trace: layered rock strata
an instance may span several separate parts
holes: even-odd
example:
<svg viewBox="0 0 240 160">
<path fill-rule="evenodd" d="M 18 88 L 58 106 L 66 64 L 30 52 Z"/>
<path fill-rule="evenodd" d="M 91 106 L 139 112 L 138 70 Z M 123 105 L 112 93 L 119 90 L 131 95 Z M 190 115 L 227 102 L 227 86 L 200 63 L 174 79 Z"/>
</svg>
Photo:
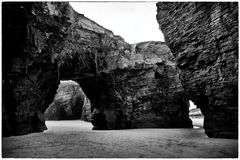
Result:
<svg viewBox="0 0 240 160">
<path fill-rule="evenodd" d="M 166 44 L 159 42 L 147 42 L 131 45 L 127 43 L 119 36 L 115 36 L 111 31 L 106 29 L 85 17 L 81 14 L 76 13 L 68 3 L 47 2 L 27 3 L 11 3 L 3 2 L 3 9 L 3 125 L 3 135 L 17 135 L 46 130 L 44 122 L 43 114 L 53 100 L 60 80 L 73 80 L 80 84 L 84 92 L 91 101 L 92 115 L 92 122 L 95 129 L 115 129 L 145 127 L 192 127 L 191 122 L 188 116 L 188 107 L 189 103 L 185 95 L 178 77 L 178 72 L 175 66 L 174 59 Z"/>
<path fill-rule="evenodd" d="M 238 134 L 238 3 L 234 2 L 211 2 L 207 3 L 203 2 L 189 3 L 190 2 L 182 3 L 171 3 L 159 2 L 157 5 L 157 19 L 166 41 L 172 52 L 176 58 L 177 67 L 181 70 L 180 78 L 184 88 L 189 97 L 201 110 L 204 115 L 204 125 L 205 133 L 210 137 L 219 137 L 236 138 Z"/>
<path fill-rule="evenodd" d="M 80 119 L 84 106 L 85 101 L 84 103 L 86 97 L 79 84 L 73 81 L 61 81 L 57 90 L 57 92 L 53 101 L 46 110 L 44 114 L 46 120 L 69 120 Z"/>
</svg>

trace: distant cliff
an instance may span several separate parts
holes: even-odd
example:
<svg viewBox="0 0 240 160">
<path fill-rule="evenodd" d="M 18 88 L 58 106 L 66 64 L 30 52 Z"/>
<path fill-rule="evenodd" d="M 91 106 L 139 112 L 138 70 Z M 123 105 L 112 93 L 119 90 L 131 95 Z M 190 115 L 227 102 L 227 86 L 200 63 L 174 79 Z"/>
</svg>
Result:
<svg viewBox="0 0 240 160">
<path fill-rule="evenodd" d="M 61 81 L 61 82 L 57 90 L 57 92 L 53 101 L 46 110 L 44 114 L 46 120 L 67 120 L 80 119 L 84 105 L 85 97 L 85 95 L 78 83 L 77 83 L 73 81 Z"/>
</svg>

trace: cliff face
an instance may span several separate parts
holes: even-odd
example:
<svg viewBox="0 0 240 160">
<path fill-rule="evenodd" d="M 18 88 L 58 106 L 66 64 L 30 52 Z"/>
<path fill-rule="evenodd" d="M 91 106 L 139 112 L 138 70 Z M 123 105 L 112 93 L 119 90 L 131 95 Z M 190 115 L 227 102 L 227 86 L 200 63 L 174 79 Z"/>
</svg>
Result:
<svg viewBox="0 0 240 160">
<path fill-rule="evenodd" d="M 182 86 L 178 77 L 178 73 L 175 67 L 174 59 L 168 47 L 163 42 L 145 42 L 131 45 L 131 49 L 124 51 L 115 62 L 115 69 L 109 68 L 101 72 L 96 86 L 97 90 L 96 95 L 95 102 L 91 100 L 93 103 L 93 125 L 98 129 L 103 129 L 107 128 L 111 129 L 132 128 L 155 127 L 164 127 L 168 128 L 173 127 L 191 127 L 191 122 L 188 117 L 188 111 L 189 103 L 185 96 Z"/>
<path fill-rule="evenodd" d="M 181 81 L 189 97 L 201 110 L 204 115 L 204 125 L 205 133 L 210 137 L 237 137 L 238 133 L 238 49 L 238 3 L 222 2 L 224 3 L 171 3 L 159 2 L 157 5 L 157 18 L 160 28 L 164 34 L 166 41 L 172 52 L 176 58 L 177 67 L 181 70 L 180 77 Z"/>
<path fill-rule="evenodd" d="M 191 122 L 188 117 L 188 101 L 185 96 L 184 92 L 178 77 L 178 72 L 175 67 L 174 59 L 169 49 L 164 43 L 158 42 L 147 42 L 131 45 L 125 42 L 120 36 L 116 36 L 110 31 L 90 20 L 82 15 L 75 12 L 68 3 L 59 3 L 43 2 L 41 3 L 3 3 L 3 135 L 20 134 L 25 134 L 46 129 L 44 122 L 43 114 L 53 100 L 60 80 L 73 80 L 80 84 L 84 92 L 90 100 L 93 114 L 92 122 L 96 129 L 115 129 L 141 127 L 191 127 Z"/>
<path fill-rule="evenodd" d="M 47 107 L 53 100 L 55 94 L 59 83 L 57 69 L 57 64 L 51 61 L 51 56 L 55 51 L 56 38 L 49 38 L 52 37 L 57 37 L 63 33 L 58 26 L 64 26 L 63 20 L 55 21 L 54 17 L 50 17 L 40 3 L 3 3 L 2 8 L 2 32 L 3 36 L 2 45 L 2 85 L 3 101 L 2 105 L 3 109 L 3 136 L 23 134 L 42 131 L 46 129 L 43 113 Z M 46 20 L 52 25 L 46 25 Z"/>
<path fill-rule="evenodd" d="M 77 83 L 73 81 L 61 81 L 61 82 L 57 90 L 57 92 L 53 101 L 49 106 L 46 111 L 45 110 L 44 116 L 46 120 L 65 120 L 80 119 L 84 105 L 85 98 L 85 94 Z"/>
</svg>

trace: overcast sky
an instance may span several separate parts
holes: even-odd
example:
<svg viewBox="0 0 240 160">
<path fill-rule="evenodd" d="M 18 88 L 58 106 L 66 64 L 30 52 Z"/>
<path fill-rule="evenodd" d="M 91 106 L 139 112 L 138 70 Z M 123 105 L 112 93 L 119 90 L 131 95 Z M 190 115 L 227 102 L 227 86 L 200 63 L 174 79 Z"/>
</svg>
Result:
<svg viewBox="0 0 240 160">
<path fill-rule="evenodd" d="M 70 5 L 78 12 L 84 15 L 97 23 L 102 26 L 108 29 L 113 31 L 115 35 L 119 35 L 124 38 L 126 42 L 131 43 L 135 43 L 139 42 L 152 40 L 157 41 L 164 41 L 164 38 L 159 28 L 156 18 L 156 2 L 98 2 L 70 2 Z"/>
</svg>

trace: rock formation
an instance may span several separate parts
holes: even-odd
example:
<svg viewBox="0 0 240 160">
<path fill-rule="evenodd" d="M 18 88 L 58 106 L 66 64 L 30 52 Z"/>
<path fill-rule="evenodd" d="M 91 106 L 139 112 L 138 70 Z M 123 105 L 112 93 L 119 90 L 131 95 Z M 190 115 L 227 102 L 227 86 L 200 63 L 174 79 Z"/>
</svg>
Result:
<svg viewBox="0 0 240 160">
<path fill-rule="evenodd" d="M 85 97 L 86 97 L 79 84 L 73 81 L 61 81 L 60 85 L 59 86 L 53 102 L 51 103 L 47 109 L 44 114 L 46 120 L 67 120 L 80 119 L 84 105 Z"/>
<path fill-rule="evenodd" d="M 189 97 L 201 110 L 205 117 L 204 124 L 205 133 L 210 137 L 237 137 L 238 133 L 238 3 L 234 2 L 189 3 L 171 3 L 159 2 L 157 5 L 157 18 L 160 28 L 164 34 L 167 44 L 176 58 L 177 67 L 181 70 L 180 78 L 184 88 Z"/>
<path fill-rule="evenodd" d="M 46 130 L 44 122 L 43 114 L 53 100 L 60 80 L 73 80 L 80 84 L 84 92 L 91 101 L 92 114 L 92 122 L 95 129 L 115 129 L 145 127 L 192 127 L 188 114 L 189 102 L 185 95 L 178 76 L 178 71 L 175 66 L 175 60 L 166 44 L 162 42 L 145 42 L 131 45 L 127 43 L 119 36 L 114 35 L 111 31 L 106 29 L 82 15 L 75 12 L 68 3 L 47 2 L 35 3 L 11 3 L 3 2 L 3 135 L 5 136 L 13 134 L 17 135 Z"/>
<path fill-rule="evenodd" d="M 109 69 L 101 73 L 98 82 L 99 91 L 98 95 L 99 101 L 98 107 L 93 106 L 93 124 L 97 129 L 102 128 L 97 125 L 101 125 L 103 129 L 107 128 L 111 129 L 132 128 L 157 127 L 164 127 L 168 128 L 173 127 L 191 127 L 191 122 L 188 117 L 188 111 L 189 103 L 185 96 L 182 86 L 178 77 L 178 73 L 175 67 L 174 59 L 168 47 L 162 42 L 145 42 L 137 44 L 132 44 L 130 50 L 125 50 L 123 54 L 120 55 L 115 64 L 115 69 Z M 107 126 L 103 125 L 106 119 Z M 102 112 L 104 115 L 100 116 Z"/>
<path fill-rule="evenodd" d="M 89 99 L 85 96 L 85 98 L 84 102 L 81 116 L 81 120 L 85 121 L 90 122 L 92 117 L 91 112 L 91 104 Z"/>
<path fill-rule="evenodd" d="M 194 108 L 190 110 L 189 113 L 189 117 L 192 118 L 203 118 L 204 117 L 200 109 L 198 108 Z"/>
<path fill-rule="evenodd" d="M 64 23 L 60 22 L 65 20 L 54 21 L 54 17 L 50 17 L 43 7 L 41 3 L 6 3 L 8 2 L 2 4 L 2 96 L 2 106 L 3 110 L 2 115 L 3 116 L 2 121 L 3 136 L 16 135 L 42 131 L 46 129 L 43 112 L 53 100 L 55 94 L 59 83 L 58 76 L 57 64 L 51 61 L 51 57 L 57 48 L 53 45 L 61 41 L 56 41 L 57 37 L 64 36 L 58 26 L 63 26 Z M 44 22 L 49 22 L 49 25 L 48 25 Z M 62 44 L 58 44 L 60 48 Z"/>
</svg>

